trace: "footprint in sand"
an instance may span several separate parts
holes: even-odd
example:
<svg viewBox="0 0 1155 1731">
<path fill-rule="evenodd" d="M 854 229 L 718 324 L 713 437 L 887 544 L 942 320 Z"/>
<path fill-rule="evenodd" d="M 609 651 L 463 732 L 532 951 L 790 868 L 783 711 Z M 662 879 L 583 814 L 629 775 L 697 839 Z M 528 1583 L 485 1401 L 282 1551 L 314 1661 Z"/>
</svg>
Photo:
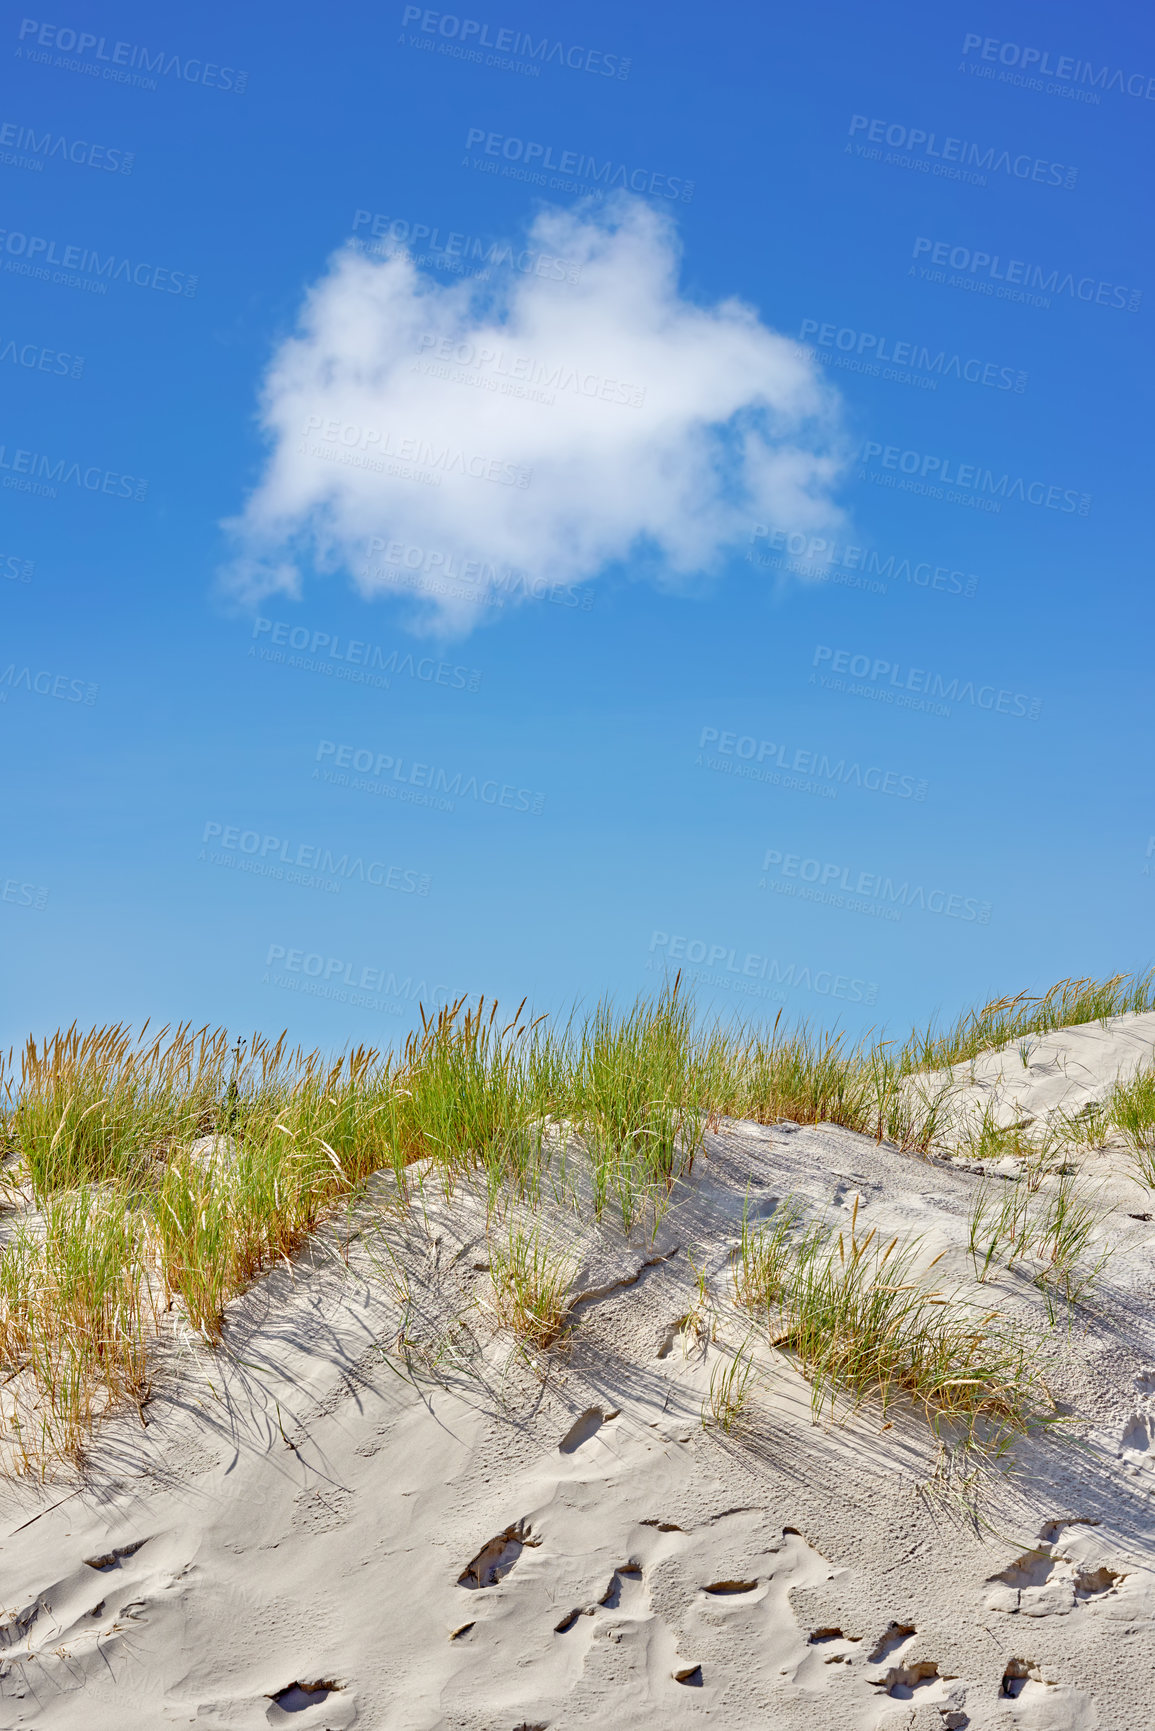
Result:
<svg viewBox="0 0 1155 1731">
<path fill-rule="evenodd" d="M 927 1700 L 931 1699 L 931 1693 L 938 1696 L 942 1695 L 948 1682 L 956 1680 L 939 1671 L 938 1662 L 927 1660 L 889 1667 L 882 1677 L 871 1680 L 872 1687 L 884 1690 L 887 1695 L 900 1700 L 914 1700 L 917 1691 L 928 1690 Z"/>
<path fill-rule="evenodd" d="M 272 1699 L 284 1712 L 298 1712 L 320 1705 L 340 1686 L 334 1682 L 320 1680 L 308 1683 L 294 1682 L 276 1693 Z"/>
<path fill-rule="evenodd" d="M 615 1570 L 605 1593 L 599 1602 L 602 1607 L 615 1610 L 622 1608 L 624 1595 L 628 1609 L 630 1601 L 637 1596 L 637 1589 L 641 1587 L 642 1569 L 636 1564 L 630 1561 Z"/>
<path fill-rule="evenodd" d="M 620 1410 L 606 1410 L 599 1407 L 590 1407 L 579 1415 L 558 1445 L 560 1452 L 567 1455 L 574 1453 L 595 1436 L 603 1426 L 620 1416 Z"/>
<path fill-rule="evenodd" d="M 922 1723 L 922 1708 L 937 1709 L 937 1721 L 948 1731 L 959 1731 L 971 1722 L 965 1710 L 966 1691 L 956 1674 L 943 1671 L 937 1661 L 929 1660 L 908 1660 L 888 1667 L 881 1676 L 867 1679 L 871 1688 L 882 1693 L 887 1700 L 913 1703 L 919 1713 L 918 1722 Z M 882 1724 L 898 1726 L 899 1721 L 884 1713 Z"/>
<path fill-rule="evenodd" d="M 541 1545 L 541 1538 L 534 1537 L 528 1522 L 521 1520 L 511 1525 L 486 1543 L 458 1577 L 458 1585 L 470 1589 L 484 1589 L 496 1585 L 512 1570 L 526 1548 L 535 1548 Z"/>
<path fill-rule="evenodd" d="M 304 1731 L 311 1727 L 318 1731 L 343 1731 L 354 1724 L 357 1718 L 355 1698 L 345 1685 L 332 1679 L 318 1679 L 310 1681 L 297 1680 L 276 1691 L 270 1698 L 265 1720 L 272 1727 L 298 1726 Z"/>
<path fill-rule="evenodd" d="M 917 1633 L 915 1626 L 891 1621 L 868 1656 L 868 1664 L 882 1664 Z"/>
<path fill-rule="evenodd" d="M 1091 1568 L 1046 1547 L 1025 1554 L 988 1580 L 987 1607 L 992 1610 L 1035 1617 L 1063 1615 L 1114 1592 L 1127 1576 L 1106 1566 Z"/>
<path fill-rule="evenodd" d="M 825 1665 L 850 1663 L 855 1656 L 854 1648 L 862 1641 L 862 1636 L 847 1636 L 841 1628 L 834 1626 L 825 1626 L 813 1630 L 808 1638 L 808 1646 L 818 1649 Z"/>
<path fill-rule="evenodd" d="M 147 1539 L 142 1539 L 114 1549 L 102 1556 L 85 1560 L 86 1566 L 100 1572 L 108 1572 L 122 1566 L 123 1562 L 136 1554 L 147 1543 Z"/>
<path fill-rule="evenodd" d="M 581 1617 L 594 1618 L 601 1609 L 609 1611 L 622 1611 L 627 1614 L 636 1613 L 642 1598 L 642 1568 L 631 1560 L 615 1569 L 605 1591 L 597 1602 L 575 1608 L 568 1612 L 555 1627 L 555 1634 L 566 1634 L 576 1627 Z"/>
<path fill-rule="evenodd" d="M 1155 1411 L 1145 1407 L 1134 1410 L 1125 1423 L 1120 1440 L 1119 1456 L 1129 1467 L 1140 1469 L 1155 1465 Z"/>
<path fill-rule="evenodd" d="M 1099 1723 L 1090 1696 L 1073 1687 L 1047 1681 L 1036 1661 L 1012 1657 L 1006 1663 L 998 1694 L 999 1703 L 1012 1703 L 1013 1723 L 1033 1731 L 1092 1731 Z"/>
<path fill-rule="evenodd" d="M 149 1543 L 147 1536 L 83 1560 L 70 1574 L 43 1587 L 31 1601 L 0 1616 L 0 1647 L 5 1673 L 17 1666 L 24 1682 L 34 1689 L 46 1683 L 52 1691 L 74 1688 L 91 1675 L 107 1672 L 111 1653 L 131 1634 L 133 1625 L 147 1621 L 151 1606 L 175 1588 L 179 1577 L 158 1566 L 152 1552 L 135 1561 Z"/>
</svg>

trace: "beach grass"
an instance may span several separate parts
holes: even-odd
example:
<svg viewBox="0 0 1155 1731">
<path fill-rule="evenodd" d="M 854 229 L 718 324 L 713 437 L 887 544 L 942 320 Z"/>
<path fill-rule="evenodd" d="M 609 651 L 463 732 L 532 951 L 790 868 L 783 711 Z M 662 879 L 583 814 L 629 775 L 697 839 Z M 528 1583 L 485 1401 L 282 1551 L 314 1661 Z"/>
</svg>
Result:
<svg viewBox="0 0 1155 1731">
<path fill-rule="evenodd" d="M 1028 1432 L 1044 1422 L 1054 1408 L 1025 1339 L 1013 1336 L 996 1310 L 976 1305 L 957 1293 L 945 1294 L 928 1283 L 937 1258 L 923 1267 L 919 1239 L 881 1243 L 874 1231 L 858 1232 L 856 1201 L 847 1231 L 817 1221 L 805 1226 L 789 1211 L 781 1222 L 741 1240 L 733 1280 L 739 1304 L 764 1315 L 772 1345 L 790 1356 L 810 1384 L 815 1417 L 843 1401 L 852 1412 L 871 1400 L 883 1417 L 896 1402 L 921 1412 L 936 1432 L 949 1426 L 951 1439 L 996 1455 L 1014 1435 Z"/>
<path fill-rule="evenodd" d="M 1155 1066 L 1139 1069 L 1133 1076 L 1116 1084 L 1103 1102 L 1103 1117 L 1117 1126 L 1130 1152 L 1133 1176 L 1147 1188 L 1155 1189 Z"/>
<path fill-rule="evenodd" d="M 14 1456 L 25 1470 L 40 1469 L 53 1457 L 77 1458 L 94 1423 L 108 1411 L 145 1402 L 148 1389 L 148 1344 L 155 1332 L 157 1318 L 148 1276 L 143 1223 L 137 1211 L 120 1206 L 117 1198 L 85 1188 L 55 1194 L 46 1204 L 39 1230 L 27 1223 L 18 1224 L 0 1258 L 0 1359 L 8 1368 L 8 1404 L 0 1400 L 0 1410 L 12 1439 Z M 21 1374 L 37 1398 L 22 1410 L 11 1383 Z"/>
<path fill-rule="evenodd" d="M 1155 1009 L 1155 969 L 1134 975 L 1118 974 L 1104 980 L 1070 978 L 1057 982 L 1046 993 L 996 997 L 943 1028 L 934 1023 L 912 1035 L 903 1052 L 908 1069 L 943 1069 L 1041 1033 L 1130 1013 L 1142 1013 Z"/>
<path fill-rule="evenodd" d="M 1035 1264 L 1034 1281 L 1044 1291 L 1057 1292 L 1069 1305 L 1086 1301 L 1112 1252 L 1100 1231 L 1107 1214 L 1098 1191 L 1080 1187 L 1077 1173 L 1061 1172 L 1045 1191 L 1028 1170 L 1020 1179 L 980 1185 L 970 1212 L 968 1248 L 978 1281 L 986 1284 L 992 1269 L 1030 1260 Z"/>
<path fill-rule="evenodd" d="M 1152 974 L 1062 981 L 1042 995 L 994 999 L 945 1028 L 918 1029 L 904 1041 L 859 1039 L 802 1026 L 701 1023 L 679 979 L 621 1009 L 607 1000 L 562 1022 L 461 999 L 426 1015 L 398 1053 L 361 1045 L 336 1057 L 257 1034 L 236 1040 L 222 1028 L 72 1028 L 35 1040 L 0 1062 L 0 1192 L 14 1217 L 0 1261 L 0 1376 L 6 1376 L 8 1429 L 28 1462 L 54 1452 L 75 1457 L 99 1416 L 139 1400 L 146 1385 L 150 1343 L 175 1314 L 212 1344 L 221 1340 L 227 1306 L 269 1267 L 294 1257 L 335 1210 L 352 1207 L 373 1175 L 425 1164 L 449 1193 L 464 1178 L 483 1184 L 492 1221 L 523 1202 L 536 1207 L 542 1186 L 631 1232 L 643 1218 L 656 1223 L 721 1117 L 843 1126 L 924 1155 L 939 1145 L 951 1080 L 924 1078 L 983 1049 L 1062 1025 L 1152 1007 Z M 824 1389 L 841 1375 L 804 1319 L 863 1301 L 863 1258 L 843 1291 L 816 1247 L 805 1264 L 814 1288 L 794 1327 L 799 1351 Z M 1155 1185 L 1155 1080 L 1150 1073 L 1118 1086 L 1103 1109 L 1127 1138 L 1140 1176 Z M 795 1252 L 771 1230 L 743 1234 L 747 1309 L 771 1303 L 774 1284 Z M 1054 1222 L 1050 1267 L 1067 1290 L 1090 1228 L 1073 1193 Z M 499 1240 L 498 1277 L 523 1289 L 527 1332 L 535 1315 L 530 1286 L 549 1287 L 535 1249 Z M 21 1401 L 31 1390 L 41 1442 L 33 1449 Z"/>
<path fill-rule="evenodd" d="M 727 1436 L 741 1428 L 746 1416 L 752 1391 L 753 1365 L 744 1347 L 732 1354 L 721 1357 L 712 1369 L 709 1388 L 702 1412 L 702 1426 L 712 1425 Z"/>
<path fill-rule="evenodd" d="M 568 1312 L 570 1290 L 575 1271 L 574 1260 L 557 1251 L 537 1227 L 525 1233 L 510 1225 L 505 1236 L 497 1239 L 490 1247 L 490 1273 L 494 1311 L 498 1321 L 521 1341 L 543 1352 L 554 1345 L 561 1333 Z"/>
</svg>

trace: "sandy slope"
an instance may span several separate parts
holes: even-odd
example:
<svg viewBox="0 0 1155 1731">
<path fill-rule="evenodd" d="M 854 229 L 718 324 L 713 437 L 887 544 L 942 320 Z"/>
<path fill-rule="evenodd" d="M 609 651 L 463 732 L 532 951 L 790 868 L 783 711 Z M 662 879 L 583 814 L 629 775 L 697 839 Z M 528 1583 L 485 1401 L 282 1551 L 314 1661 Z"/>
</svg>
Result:
<svg viewBox="0 0 1155 1731">
<path fill-rule="evenodd" d="M 767 1215 L 786 1193 L 844 1220 L 860 1199 L 860 1222 L 924 1236 L 941 1282 L 969 1281 L 965 1221 L 978 1178 L 962 1167 L 915 1161 L 847 1131 L 723 1124 L 655 1235 L 583 1228 L 572 1211 L 546 1218 L 580 1261 L 572 1327 L 544 1382 L 489 1317 L 484 1206 L 459 1189 L 450 1206 L 430 1183 L 402 1217 L 383 1183 L 345 1260 L 335 1236 L 233 1306 L 224 1355 L 174 1348 L 146 1417 L 105 1427 L 83 1487 L 7 1487 L 3 1499 L 0 1726 L 119 1731 L 164 1727 L 509 1731 L 528 1727 L 935 1728 L 1132 1731 L 1155 1723 L 1155 1331 L 1150 1198 L 1129 1181 L 1110 1179 L 1112 1258 L 1095 1309 L 1048 1339 L 1055 1392 L 1076 1416 L 1070 1439 L 1029 1442 L 978 1487 L 980 1523 L 969 1518 L 967 1488 L 934 1482 L 935 1450 L 923 1424 L 864 1413 L 848 1425 L 813 1424 L 807 1387 L 779 1354 L 755 1348 L 759 1382 L 749 1431 L 738 1441 L 701 1428 L 712 1367 L 749 1332 L 729 1304 L 728 1262 L 744 1206 Z M 1004 1273 L 988 1291 L 1025 1328 L 1045 1328 L 1042 1300 L 1024 1274 Z M 718 1341 L 679 1324 L 694 1304 L 695 1268 L 707 1275 Z M 374 1265 L 388 1266 L 381 1238 L 410 1272 L 408 1304 Z"/>
<path fill-rule="evenodd" d="M 1000 1126 L 1043 1122 L 1055 1115 L 1075 1116 L 1105 1096 L 1117 1078 L 1129 1078 L 1137 1068 L 1150 1066 L 1155 1058 L 1155 1012 L 1127 1014 L 1027 1038 L 944 1070 L 920 1075 L 917 1086 L 931 1098 L 946 1083 L 954 1093 L 952 1119 L 956 1123 L 979 1118 L 987 1108 Z"/>
</svg>

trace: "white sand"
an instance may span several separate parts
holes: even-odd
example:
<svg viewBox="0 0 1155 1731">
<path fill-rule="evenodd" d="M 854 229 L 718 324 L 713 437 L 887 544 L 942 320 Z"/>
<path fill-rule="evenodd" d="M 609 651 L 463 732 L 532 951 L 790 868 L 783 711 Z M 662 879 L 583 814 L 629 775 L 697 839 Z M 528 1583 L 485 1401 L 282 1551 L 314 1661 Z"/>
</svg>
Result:
<svg viewBox="0 0 1155 1731">
<path fill-rule="evenodd" d="M 1118 1077 L 1129 1078 L 1138 1068 L 1150 1066 L 1155 1058 L 1155 1012 L 1124 1015 L 1033 1036 L 941 1071 L 930 1072 L 918 1078 L 918 1086 L 929 1098 L 949 1082 L 954 1097 L 950 1120 L 957 1125 L 978 1120 L 986 1109 L 999 1126 L 1045 1122 L 1056 1115 L 1074 1117 L 1107 1094 Z"/>
<path fill-rule="evenodd" d="M 1013 1468 L 984 1474 L 975 1525 L 964 1486 L 933 1489 L 934 1441 L 917 1418 L 864 1411 L 848 1425 L 813 1424 L 808 1387 L 780 1354 L 752 1345 L 759 1376 L 747 1432 L 735 1440 L 701 1428 L 712 1368 L 750 1332 L 729 1303 L 728 1261 L 747 1196 L 753 1214 L 788 1194 L 846 1221 L 858 1196 L 860 1223 L 924 1235 L 940 1283 L 970 1280 L 966 1219 L 979 1178 L 957 1165 L 918 1162 L 845 1130 L 723 1124 L 655 1237 L 582 1227 L 571 1211 L 546 1220 L 581 1260 L 572 1325 L 543 1382 L 491 1320 L 483 1206 L 459 1189 L 450 1207 L 430 1183 L 405 1217 L 378 1216 L 411 1281 L 408 1309 L 374 1269 L 371 1219 L 343 1262 L 337 1233 L 233 1306 L 222 1354 L 172 1347 L 145 1418 L 111 1422 L 97 1440 L 84 1486 L 6 1486 L 0 1558 L 4 1610 L 0 1729 L 38 1725 L 72 1731 L 354 1726 L 402 1731 L 721 1726 L 730 1731 L 944 1731 L 1139 1731 L 1155 1723 L 1155 1343 L 1152 1198 L 1127 1179 L 1109 1178 L 1111 1259 L 1096 1304 L 1067 1330 L 1046 1331 L 1042 1298 L 1023 1272 L 1005 1272 L 986 1290 L 1011 1317 L 1048 1333 L 1054 1393 L 1073 1414 L 1069 1437 L 1020 1443 Z M 1132 1060 L 1131 1033 L 1087 1028 L 1038 1045 L 1067 1055 L 1067 1085 L 1104 1086 L 1094 1067 Z M 705 1344 L 679 1322 L 694 1304 L 694 1264 L 708 1275 L 719 1340 Z M 1061 1067 L 1041 1072 L 1019 1106 L 1037 1112 L 1070 1097 L 1047 1091 Z"/>
</svg>

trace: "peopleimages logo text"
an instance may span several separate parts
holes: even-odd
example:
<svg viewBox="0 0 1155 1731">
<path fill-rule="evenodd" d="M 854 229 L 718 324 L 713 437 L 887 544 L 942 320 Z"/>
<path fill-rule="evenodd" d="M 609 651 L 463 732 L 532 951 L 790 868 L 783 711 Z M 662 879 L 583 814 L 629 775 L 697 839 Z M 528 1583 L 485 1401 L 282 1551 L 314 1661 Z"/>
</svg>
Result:
<svg viewBox="0 0 1155 1731">
<path fill-rule="evenodd" d="M 420 370 L 451 382 L 463 382 L 519 394 L 529 390 L 544 392 L 564 392 L 613 405 L 643 406 L 645 387 L 554 361 L 545 362 L 531 355 L 514 354 L 502 348 L 427 332 L 419 336 L 415 352 L 426 359 Z"/>
<path fill-rule="evenodd" d="M 62 243 L 62 252 L 58 257 L 56 240 L 0 228 L 0 248 L 10 256 L 5 268 L 19 270 L 26 274 L 47 278 L 51 267 L 111 281 L 123 281 L 140 287 L 195 298 L 198 277 L 110 253 L 102 256 L 92 248 Z M 10 262 L 19 259 L 20 266 Z"/>
<path fill-rule="evenodd" d="M 511 462 L 419 438 L 373 427 L 314 414 L 309 416 L 301 434 L 303 440 L 314 434 L 334 448 L 333 456 L 353 460 L 358 454 L 369 460 L 355 463 L 361 467 L 383 467 L 384 458 L 392 458 L 401 463 L 416 464 L 429 471 L 438 470 L 524 489 L 531 484 L 532 470 Z M 322 448 L 301 447 L 300 454 L 331 455 Z"/>
<path fill-rule="evenodd" d="M 423 789 L 452 798 L 467 798 L 507 809 L 540 814 L 544 808 L 546 794 L 489 779 L 479 782 L 474 774 L 464 778 L 459 770 L 452 775 L 439 766 L 419 761 L 406 761 L 403 757 L 345 743 L 322 739 L 316 748 L 315 761 L 322 762 L 330 757 L 337 771 L 352 769 L 367 780 L 352 780 L 341 774 L 339 781 L 361 791 L 382 791 L 386 777 L 405 788 Z M 314 770 L 314 780 L 320 772 Z"/>
<path fill-rule="evenodd" d="M 1078 180 L 1078 169 L 1064 164 L 992 146 L 984 148 L 967 140 L 950 136 L 939 136 L 933 132 L 859 115 L 852 115 L 849 129 L 850 137 L 862 134 L 869 142 L 881 144 L 945 164 L 954 164 L 988 172 L 1003 172 L 1010 176 L 1041 184 L 1073 188 Z"/>
<path fill-rule="evenodd" d="M 575 70 L 623 80 L 628 78 L 631 61 L 614 54 L 575 45 L 571 46 L 544 36 L 536 44 L 529 34 L 510 28 L 497 28 L 491 40 L 489 24 L 427 9 L 414 5 L 406 5 L 402 17 L 402 27 L 420 21 L 420 31 L 430 35 L 526 60 L 559 65 Z"/>
<path fill-rule="evenodd" d="M 60 54 L 78 56 L 83 70 L 118 81 L 131 82 L 131 71 L 137 71 L 237 93 L 243 93 L 247 82 L 247 72 L 196 58 L 181 59 L 179 55 L 124 41 L 115 41 L 109 50 L 109 39 L 69 27 L 23 18 L 18 29 L 18 41 L 28 45 L 21 53 L 31 60 L 40 61 L 48 57 L 29 51 L 33 49 L 56 50 Z"/>
<path fill-rule="evenodd" d="M 39 132 L 33 127 L 14 122 L 2 122 L 0 126 L 0 145 L 47 160 L 56 158 L 110 173 L 132 174 L 135 154 L 125 150 L 45 131 Z"/>
<path fill-rule="evenodd" d="M 702 728 L 699 739 L 699 753 L 711 747 L 723 758 L 739 758 L 735 771 L 740 778 L 767 779 L 781 771 L 815 777 L 821 781 L 859 787 L 904 799 L 925 800 L 928 788 L 927 780 L 881 767 L 839 757 L 835 759 L 815 748 L 792 748 L 784 744 L 707 726 Z"/>
<path fill-rule="evenodd" d="M 202 845 L 215 841 L 219 848 L 239 853 L 274 867 L 300 868 L 320 872 L 327 872 L 347 881 L 358 881 L 404 893 L 429 894 L 429 875 L 378 860 L 365 861 L 361 856 L 335 855 L 332 850 L 319 844 L 293 843 L 277 836 L 209 820 L 203 826 Z"/>
<path fill-rule="evenodd" d="M 400 976 L 384 966 L 363 964 L 274 943 L 268 946 L 265 966 L 269 967 L 280 961 L 286 971 L 330 983 L 336 982 L 355 991 L 380 992 L 389 997 L 401 997 L 414 1001 L 444 1001 L 450 997 L 449 988 L 441 985 L 430 985 L 424 980 L 415 980 L 412 975 Z"/>
<path fill-rule="evenodd" d="M 0 551 L 0 578 L 25 583 L 31 582 L 35 573 L 35 562 L 19 555 Z"/>
<path fill-rule="evenodd" d="M 440 226 L 402 219 L 358 209 L 354 214 L 352 227 L 355 241 L 369 256 L 391 257 L 391 247 L 408 248 L 415 253 L 415 262 L 420 263 L 425 256 L 434 257 L 442 268 L 464 272 L 468 264 L 475 263 L 485 271 L 503 267 L 547 280 L 577 283 L 581 275 L 581 264 L 530 248 L 516 249 L 507 241 L 470 235 L 449 229 L 443 239 Z M 356 231 L 367 225 L 374 240 L 388 243 L 378 248 Z"/>
<path fill-rule="evenodd" d="M 384 647 L 364 640 L 346 639 L 343 647 L 340 636 L 284 621 L 275 621 L 259 616 L 254 621 L 252 635 L 254 639 L 268 635 L 271 644 L 308 652 L 310 657 L 320 657 L 357 668 L 378 669 L 384 674 L 405 676 L 425 682 L 475 692 L 479 690 L 482 676 L 479 670 L 426 657 L 414 662 L 411 652 L 399 657 L 399 650 L 386 651 Z"/>
<path fill-rule="evenodd" d="M 771 848 L 766 850 L 762 864 L 763 881 L 760 887 L 766 887 L 764 878 L 777 876 L 793 894 L 793 880 L 812 888 L 798 892 L 801 898 L 849 907 L 851 911 L 863 911 L 855 904 L 855 897 L 876 901 L 893 910 L 890 917 L 898 918 L 897 908 L 919 909 L 968 922 L 989 924 L 991 909 L 989 901 L 922 885 L 906 879 L 900 882 L 881 872 L 855 871 L 853 867 Z"/>
<path fill-rule="evenodd" d="M 140 502 L 147 496 L 148 480 L 61 457 L 54 461 L 45 454 L 0 443 L 0 467 L 4 487 L 54 498 L 58 485 L 74 485 L 81 489 Z"/>
<path fill-rule="evenodd" d="M 965 58 L 977 52 L 981 60 L 1079 85 L 1090 85 L 1102 90 L 1116 90 L 1131 97 L 1148 101 L 1155 100 L 1155 77 L 1140 73 L 1128 73 L 1105 64 L 1096 69 L 1091 62 L 1070 56 L 1052 55 L 1052 51 L 969 33 L 964 36 L 962 53 Z"/>
<path fill-rule="evenodd" d="M 85 364 L 85 357 L 55 350 L 36 343 L 20 342 L 16 339 L 0 339 L 0 363 L 8 361 L 23 368 L 76 379 L 82 376 Z"/>
<path fill-rule="evenodd" d="M 801 321 L 800 340 L 804 344 L 836 349 L 842 353 L 945 378 L 950 377 L 1002 391 L 1025 392 L 1028 376 L 1025 371 L 953 352 L 910 340 L 896 340 L 885 335 L 805 318 Z"/>
<path fill-rule="evenodd" d="M 1004 473 L 997 478 L 991 469 L 974 463 L 959 464 L 950 458 L 867 441 L 862 448 L 861 461 L 867 465 L 877 462 L 885 469 L 945 486 L 956 486 L 998 499 L 1018 499 L 1033 506 L 1086 516 L 1091 509 L 1092 495 Z"/>
<path fill-rule="evenodd" d="M 14 661 L 0 668 L 0 687 L 8 689 L 0 689 L 0 702 L 7 702 L 7 690 L 23 690 L 64 702 L 93 706 L 97 701 L 99 685 L 42 669 L 34 672 L 29 664 L 19 668 Z"/>
<path fill-rule="evenodd" d="M 837 541 L 799 531 L 771 530 L 767 525 L 754 525 L 751 535 L 755 563 L 773 562 L 756 545 L 762 539 L 771 552 L 786 552 L 790 562 L 783 562 L 785 568 L 806 576 L 817 577 L 841 572 L 890 581 L 904 581 L 917 587 L 970 597 L 976 593 L 979 578 L 953 567 L 888 553 L 885 557 L 876 550 Z M 877 586 L 880 592 L 886 593 L 886 584 L 880 581 Z"/>
<path fill-rule="evenodd" d="M 753 980 L 759 980 L 855 1002 L 870 1004 L 877 1002 L 878 987 L 876 983 L 825 970 L 813 971 L 794 962 L 784 965 L 776 959 L 748 952 L 739 960 L 734 947 L 656 930 L 651 935 L 649 952 L 660 954 L 666 962 L 685 962 L 704 966 L 706 983 L 710 983 L 709 976 L 716 968 L 723 974 Z"/>
<path fill-rule="evenodd" d="M 48 888 L 13 878 L 5 878 L 0 889 L 0 901 L 42 910 L 46 907 L 49 894 Z"/>
<path fill-rule="evenodd" d="M 1095 279 L 1089 276 L 1075 277 L 1074 273 L 1057 269 L 1047 271 L 1040 265 L 1012 258 L 1002 260 L 1001 255 L 924 237 L 916 237 L 912 257 L 924 257 L 933 265 L 1005 285 L 1044 294 L 1066 295 L 1084 302 L 1136 312 L 1142 299 L 1142 290 Z M 916 273 L 913 265 L 908 274 Z"/>
<path fill-rule="evenodd" d="M 820 644 L 814 648 L 812 668 L 828 666 L 834 674 L 846 674 L 872 684 L 952 702 L 968 702 L 974 707 L 1037 720 L 1041 714 L 1042 700 L 1026 694 L 987 685 L 976 686 L 972 680 L 961 682 L 957 675 L 948 680 L 940 672 L 912 667 L 905 669 L 897 662 Z"/>
<path fill-rule="evenodd" d="M 594 156 L 572 150 L 559 151 L 555 161 L 555 147 L 478 128 L 469 128 L 466 141 L 466 151 L 480 145 L 484 156 L 504 159 L 508 163 L 519 163 L 527 170 L 552 171 L 607 190 L 618 187 L 638 193 L 690 202 L 693 196 L 694 183 L 642 168 L 632 169 L 609 158 L 599 164 Z"/>
</svg>

